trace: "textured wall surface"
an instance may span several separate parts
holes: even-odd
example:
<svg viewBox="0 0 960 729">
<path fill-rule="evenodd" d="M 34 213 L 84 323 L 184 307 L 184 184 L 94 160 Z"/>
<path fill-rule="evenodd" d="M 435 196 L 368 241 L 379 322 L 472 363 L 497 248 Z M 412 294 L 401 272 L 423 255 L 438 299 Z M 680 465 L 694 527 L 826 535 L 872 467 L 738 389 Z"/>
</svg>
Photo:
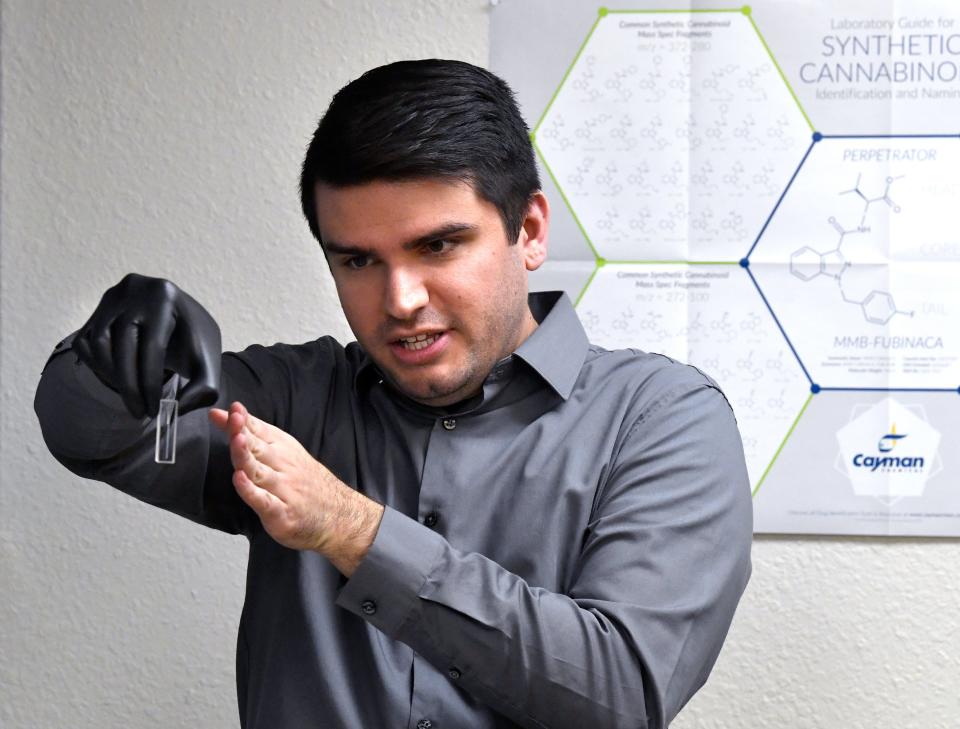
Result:
<svg viewBox="0 0 960 729">
<path fill-rule="evenodd" d="M 31 404 L 40 371 L 54 344 L 89 317 L 103 292 L 129 271 L 170 278 L 205 305 L 221 325 L 225 349 L 240 349 L 249 343 L 302 342 L 327 332 L 351 339 L 321 256 L 298 213 L 298 168 L 314 125 L 335 90 L 371 66 L 402 58 L 441 56 L 486 63 L 489 0 L 350 1 L 174 0 L 2 0 L 2 192 L 0 261 L 0 724 L 3 728 L 237 726 L 233 651 L 243 596 L 246 540 L 202 528 L 65 471 L 45 449 Z M 960 725 L 960 547 L 955 540 L 764 539 L 754 545 L 754 575 L 712 679 L 674 723 L 679 728 L 807 727 L 951 729 Z"/>
</svg>

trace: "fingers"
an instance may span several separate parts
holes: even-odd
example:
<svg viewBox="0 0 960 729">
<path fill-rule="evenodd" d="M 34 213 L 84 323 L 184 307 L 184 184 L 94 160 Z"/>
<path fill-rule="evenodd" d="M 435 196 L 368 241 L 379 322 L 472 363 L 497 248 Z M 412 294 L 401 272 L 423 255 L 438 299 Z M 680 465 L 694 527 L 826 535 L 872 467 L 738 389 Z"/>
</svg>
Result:
<svg viewBox="0 0 960 729">
<path fill-rule="evenodd" d="M 158 413 L 164 381 L 164 360 L 168 342 L 175 325 L 175 319 L 171 315 L 143 322 L 140 328 L 141 340 L 138 349 L 137 370 L 139 374 L 139 389 L 144 398 L 147 412 L 154 416 Z"/>
<path fill-rule="evenodd" d="M 115 373 L 116 366 L 112 355 L 111 328 L 117 313 L 115 305 L 116 287 L 112 287 L 103 294 L 95 311 L 81 328 L 78 336 L 74 339 L 73 348 L 77 353 L 78 358 L 108 387 L 115 392 L 120 392 Z"/>
<path fill-rule="evenodd" d="M 140 338 L 139 323 L 125 315 L 117 318 L 109 327 L 111 351 L 116 377 L 116 384 L 124 404 L 134 418 L 142 418 L 150 411 L 142 396 L 137 358 Z"/>
<path fill-rule="evenodd" d="M 73 343 L 72 347 L 76 352 L 79 359 L 106 385 L 115 391 L 118 391 L 114 384 L 113 371 L 112 350 L 109 326 L 88 322 L 80 331 Z"/>
<path fill-rule="evenodd" d="M 265 515 L 269 510 L 283 505 L 282 501 L 272 493 L 258 486 L 250 480 L 243 470 L 234 471 L 233 482 L 238 495 L 255 511 L 260 515 Z"/>
<path fill-rule="evenodd" d="M 245 425 L 248 431 L 259 441 L 266 445 L 272 445 L 274 441 L 273 433 L 274 427 L 250 414 L 241 403 L 236 403 L 246 417 Z"/>
<path fill-rule="evenodd" d="M 221 336 L 218 324 L 201 304 L 188 294 L 168 281 L 166 287 L 172 291 L 167 297 L 175 309 L 175 316 L 179 322 L 177 329 L 171 340 L 171 351 L 185 371 L 181 370 L 187 377 L 188 381 L 180 396 L 181 412 L 188 412 L 198 408 L 212 406 L 219 399 L 221 383 Z"/>
<path fill-rule="evenodd" d="M 276 489 L 278 485 L 276 472 L 271 466 L 270 443 L 260 438 L 253 430 L 258 428 L 263 432 L 268 425 L 252 416 L 241 403 L 234 401 L 228 411 L 212 407 L 209 412 L 209 420 L 228 436 L 231 460 L 235 470 L 234 483 L 238 485 L 238 474 L 243 474 L 249 483 L 261 489 Z M 243 484 L 243 479 L 239 479 L 239 484 Z"/>
<path fill-rule="evenodd" d="M 158 347 L 148 323 L 132 315 L 121 315 L 109 327 L 112 358 L 117 388 L 129 412 L 136 418 L 147 416 L 154 417 L 158 414 L 163 382 L 162 348 Z"/>
<path fill-rule="evenodd" d="M 218 390 L 203 381 L 194 378 L 190 380 L 186 387 L 182 390 L 178 398 L 181 403 L 181 412 L 185 413 L 203 407 L 208 406 L 216 402 L 218 398 Z"/>
<path fill-rule="evenodd" d="M 234 435 L 230 439 L 230 459 L 235 469 L 244 473 L 253 483 L 262 488 L 271 489 L 277 488 L 277 472 L 257 457 L 253 452 L 250 434 L 245 431 Z"/>
<path fill-rule="evenodd" d="M 227 424 L 229 417 L 229 412 L 219 408 L 211 408 L 208 412 L 208 419 L 218 428 L 222 431 L 226 432 L 227 428 Z"/>
<path fill-rule="evenodd" d="M 239 432 L 243 432 L 246 422 L 242 415 L 235 418 L 233 416 L 244 411 L 243 407 L 239 402 L 235 401 L 231 406 L 229 410 L 224 410 L 220 408 L 210 408 L 208 417 L 213 423 L 230 437 Z"/>
<path fill-rule="evenodd" d="M 251 441 L 256 450 L 264 446 L 273 445 L 276 440 L 276 428 L 270 424 L 257 418 L 250 413 L 243 404 L 235 400 L 231 405 L 229 412 L 230 418 L 237 414 L 237 419 L 229 421 L 235 425 L 235 430 L 228 434 L 232 436 L 236 432 L 244 432 L 251 436 Z"/>
<path fill-rule="evenodd" d="M 128 308 L 113 316 L 118 310 L 117 296 L 112 288 L 104 296 L 98 309 L 82 328 L 73 343 L 79 357 L 98 377 L 106 385 L 119 394 L 125 406 L 132 416 L 139 419 L 146 415 L 156 417 L 163 384 L 163 364 L 166 345 L 175 322 L 172 316 L 161 309 L 158 315 Z"/>
</svg>

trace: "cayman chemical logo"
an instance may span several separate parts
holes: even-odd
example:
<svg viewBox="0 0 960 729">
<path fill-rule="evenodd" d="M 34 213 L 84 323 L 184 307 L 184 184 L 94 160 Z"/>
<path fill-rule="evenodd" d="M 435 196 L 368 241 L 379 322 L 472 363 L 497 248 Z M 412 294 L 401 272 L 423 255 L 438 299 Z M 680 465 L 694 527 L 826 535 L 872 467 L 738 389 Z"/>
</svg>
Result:
<svg viewBox="0 0 960 729">
<path fill-rule="evenodd" d="M 887 398 L 872 406 L 855 408 L 850 421 L 837 434 L 839 452 L 836 467 L 847 475 L 856 494 L 875 497 L 888 504 L 905 497 L 922 495 L 928 479 L 940 470 L 938 452 L 940 433 L 927 422 L 921 407 L 906 406 L 892 398 Z"/>
<path fill-rule="evenodd" d="M 868 468 L 872 471 L 901 472 L 905 469 L 921 470 L 925 464 L 924 456 L 904 455 L 904 448 L 896 455 L 890 455 L 899 441 L 907 437 L 907 433 L 896 433 L 896 423 L 892 423 L 890 432 L 882 436 L 877 443 L 877 455 L 858 453 L 853 457 L 853 467 L 858 468 Z"/>
</svg>

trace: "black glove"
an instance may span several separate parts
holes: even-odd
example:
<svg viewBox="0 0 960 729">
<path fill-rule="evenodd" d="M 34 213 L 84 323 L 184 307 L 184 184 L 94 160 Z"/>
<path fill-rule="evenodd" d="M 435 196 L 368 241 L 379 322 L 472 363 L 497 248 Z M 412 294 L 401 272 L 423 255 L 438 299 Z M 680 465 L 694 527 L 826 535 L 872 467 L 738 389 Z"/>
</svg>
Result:
<svg viewBox="0 0 960 729">
<path fill-rule="evenodd" d="M 216 321 L 199 303 L 168 280 L 129 273 L 120 282 L 105 292 L 97 308 L 73 341 L 72 348 L 79 360 L 89 367 L 102 383 L 120 395 L 130 414 L 139 419 L 148 414 L 154 418 L 158 413 L 163 384 L 174 371 L 190 381 L 178 397 L 180 414 L 215 403 L 218 397 L 221 366 L 221 333 Z"/>
</svg>

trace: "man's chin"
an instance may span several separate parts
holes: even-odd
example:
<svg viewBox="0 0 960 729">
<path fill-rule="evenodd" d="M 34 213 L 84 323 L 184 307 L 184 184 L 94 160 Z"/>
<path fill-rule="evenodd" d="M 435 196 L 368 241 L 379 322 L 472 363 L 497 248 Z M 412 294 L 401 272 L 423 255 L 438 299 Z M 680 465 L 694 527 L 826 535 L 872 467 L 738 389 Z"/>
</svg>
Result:
<svg viewBox="0 0 960 729">
<path fill-rule="evenodd" d="M 445 382 L 441 380 L 420 380 L 411 382 L 389 376 L 390 382 L 396 389 L 407 397 L 421 404 L 434 407 L 441 407 L 453 404 L 469 397 L 473 393 L 467 392 L 468 388 L 467 383 L 462 381 L 456 382 Z"/>
</svg>

